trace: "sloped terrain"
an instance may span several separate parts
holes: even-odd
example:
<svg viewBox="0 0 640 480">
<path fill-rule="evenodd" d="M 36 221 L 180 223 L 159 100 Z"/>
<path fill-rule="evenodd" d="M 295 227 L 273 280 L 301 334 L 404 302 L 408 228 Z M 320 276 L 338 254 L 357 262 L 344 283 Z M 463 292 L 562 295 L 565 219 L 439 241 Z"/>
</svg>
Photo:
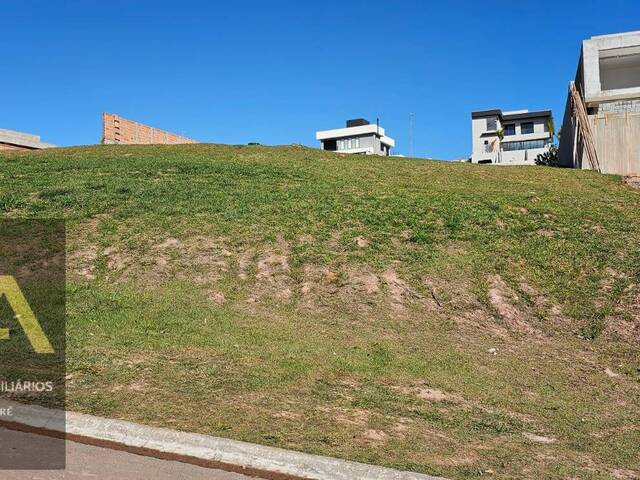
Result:
<svg viewBox="0 0 640 480">
<path fill-rule="evenodd" d="M 457 478 L 639 478 L 640 464 L 640 191 L 622 184 L 620 178 L 587 172 L 534 167 L 505 168 L 404 159 L 346 156 L 297 147 L 181 146 L 98 146 L 4 155 L 0 172 L 0 210 L 5 218 L 67 218 L 68 324 L 68 404 L 74 410 Z"/>
</svg>

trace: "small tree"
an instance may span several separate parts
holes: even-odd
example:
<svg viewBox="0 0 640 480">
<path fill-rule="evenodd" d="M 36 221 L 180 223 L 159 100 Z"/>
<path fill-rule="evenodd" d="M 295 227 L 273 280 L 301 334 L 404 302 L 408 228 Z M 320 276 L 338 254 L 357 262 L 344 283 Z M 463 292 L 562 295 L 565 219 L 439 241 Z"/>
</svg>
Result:
<svg viewBox="0 0 640 480">
<path fill-rule="evenodd" d="M 535 160 L 535 164 L 545 166 L 558 167 L 559 165 L 558 147 L 555 145 L 551 145 L 547 151 L 538 155 Z"/>
<path fill-rule="evenodd" d="M 550 145 L 549 149 L 545 152 L 537 156 L 535 160 L 535 165 L 549 166 L 556 167 L 560 166 L 559 162 L 558 147 L 555 143 Z M 551 134 L 552 141 L 555 135 L 559 142 L 561 134 L 559 130 L 556 134 L 554 123 L 552 118 L 550 118 L 547 124 L 548 130 Z"/>
<path fill-rule="evenodd" d="M 549 118 L 548 122 L 547 123 L 548 130 L 551 134 L 551 135 L 552 140 L 555 135 L 555 127 L 554 123 L 553 118 Z"/>
</svg>

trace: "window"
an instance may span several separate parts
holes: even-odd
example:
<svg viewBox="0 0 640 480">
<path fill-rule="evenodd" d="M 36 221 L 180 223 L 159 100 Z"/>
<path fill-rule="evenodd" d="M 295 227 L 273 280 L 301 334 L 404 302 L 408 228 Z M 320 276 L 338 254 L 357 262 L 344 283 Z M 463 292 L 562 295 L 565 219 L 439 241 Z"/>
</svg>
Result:
<svg viewBox="0 0 640 480">
<path fill-rule="evenodd" d="M 336 141 L 337 150 L 347 150 L 356 149 L 360 148 L 360 137 L 349 137 L 347 138 L 343 138 Z"/>
<path fill-rule="evenodd" d="M 521 124 L 521 134 L 529 134 L 534 133 L 534 126 L 533 122 L 524 122 L 522 123 Z"/>
<path fill-rule="evenodd" d="M 540 149 L 551 143 L 551 139 L 546 139 L 542 140 L 533 140 L 514 142 L 508 142 L 502 143 L 502 151 L 515 151 L 533 149 Z"/>
<path fill-rule="evenodd" d="M 602 91 L 631 88 L 636 88 L 640 87 L 640 53 L 634 45 L 630 47 L 624 47 L 600 50 L 599 53 L 599 69 L 601 89 Z"/>
<path fill-rule="evenodd" d="M 516 134 L 515 129 L 515 124 L 508 124 L 504 125 L 504 135 L 507 136 L 515 135 Z"/>
<path fill-rule="evenodd" d="M 493 131 L 497 130 L 497 117 L 490 117 L 486 119 L 487 127 L 487 131 Z"/>
</svg>

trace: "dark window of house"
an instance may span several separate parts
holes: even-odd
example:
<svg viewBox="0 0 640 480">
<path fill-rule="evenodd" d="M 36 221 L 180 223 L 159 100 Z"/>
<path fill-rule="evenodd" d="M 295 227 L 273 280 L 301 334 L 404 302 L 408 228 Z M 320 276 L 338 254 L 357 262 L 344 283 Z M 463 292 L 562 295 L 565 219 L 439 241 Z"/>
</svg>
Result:
<svg viewBox="0 0 640 480">
<path fill-rule="evenodd" d="M 533 122 L 523 122 L 525 123 L 521 123 L 521 133 L 523 134 L 527 134 L 534 133 L 534 126 Z"/>
<path fill-rule="evenodd" d="M 515 135 L 515 124 L 506 124 L 504 127 L 504 135 L 506 136 Z"/>
<path fill-rule="evenodd" d="M 506 142 L 501 144 L 502 150 L 505 151 L 515 151 L 533 149 L 540 149 L 552 142 L 549 138 L 544 140 L 533 140 L 514 142 Z"/>
<path fill-rule="evenodd" d="M 486 119 L 487 125 L 487 130 L 489 131 L 493 131 L 497 130 L 497 117 L 490 117 Z"/>
<path fill-rule="evenodd" d="M 336 139 L 327 139 L 329 140 L 324 140 L 323 144 L 324 150 L 332 151 L 336 151 L 338 148 Z"/>
</svg>

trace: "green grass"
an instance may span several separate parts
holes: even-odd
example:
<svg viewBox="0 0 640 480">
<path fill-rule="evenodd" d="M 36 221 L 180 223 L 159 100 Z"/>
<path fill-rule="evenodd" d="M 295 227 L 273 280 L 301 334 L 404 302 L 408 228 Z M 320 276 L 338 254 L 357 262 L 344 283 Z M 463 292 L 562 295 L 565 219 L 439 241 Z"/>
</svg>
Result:
<svg viewBox="0 0 640 480">
<path fill-rule="evenodd" d="M 298 147 L 181 146 L 95 146 L 1 156 L 0 213 L 7 218 L 67 218 L 68 266 L 68 407 L 74 410 L 457 478 L 633 478 L 640 470 L 640 307 L 640 192 L 622 185 L 619 178 L 590 172 L 533 167 L 501 168 L 455 163 L 336 155 Z"/>
</svg>

